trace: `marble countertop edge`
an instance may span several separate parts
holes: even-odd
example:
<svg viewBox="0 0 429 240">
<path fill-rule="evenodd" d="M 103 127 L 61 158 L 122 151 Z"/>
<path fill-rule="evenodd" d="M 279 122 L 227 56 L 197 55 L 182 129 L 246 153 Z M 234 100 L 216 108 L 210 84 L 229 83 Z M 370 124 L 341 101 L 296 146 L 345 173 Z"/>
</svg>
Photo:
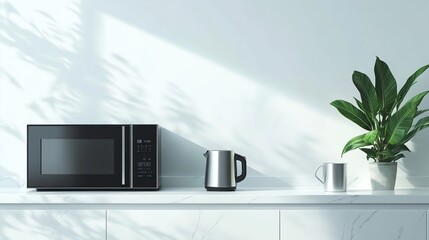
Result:
<svg viewBox="0 0 429 240">
<path fill-rule="evenodd" d="M 164 188 L 158 191 L 36 191 L 33 189 L 10 189 L 0 188 L 0 204 L 154 204 L 158 205 L 168 204 L 172 205 L 191 204 L 300 204 L 429 204 L 429 188 L 421 188 L 399 189 L 391 191 L 351 190 L 345 192 L 331 193 L 325 192 L 320 189 L 315 189 L 311 188 L 307 189 L 253 188 L 242 188 L 229 192 L 207 191 L 202 188 Z"/>
</svg>

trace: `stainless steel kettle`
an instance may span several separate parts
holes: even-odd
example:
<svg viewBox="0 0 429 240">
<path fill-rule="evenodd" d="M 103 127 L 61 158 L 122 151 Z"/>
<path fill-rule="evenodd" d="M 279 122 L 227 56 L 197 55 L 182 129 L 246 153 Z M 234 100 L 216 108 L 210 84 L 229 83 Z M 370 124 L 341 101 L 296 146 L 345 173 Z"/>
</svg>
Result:
<svg viewBox="0 0 429 240">
<path fill-rule="evenodd" d="M 205 182 L 205 188 L 209 191 L 234 191 L 236 188 L 236 183 L 240 182 L 245 179 L 247 173 L 247 169 L 246 158 L 229 150 L 210 150 L 203 154 L 206 159 Z M 237 176 L 237 166 L 236 161 L 240 161 L 242 166 L 241 175 Z"/>
</svg>

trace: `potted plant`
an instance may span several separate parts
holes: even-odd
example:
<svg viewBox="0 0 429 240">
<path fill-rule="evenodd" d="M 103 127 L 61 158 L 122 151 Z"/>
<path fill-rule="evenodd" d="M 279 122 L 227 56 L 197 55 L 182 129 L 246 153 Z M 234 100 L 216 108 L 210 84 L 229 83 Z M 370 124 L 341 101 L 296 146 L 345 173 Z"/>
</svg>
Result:
<svg viewBox="0 0 429 240">
<path fill-rule="evenodd" d="M 399 91 L 397 91 L 397 83 L 387 64 L 377 57 L 374 68 L 375 76 L 375 87 L 367 75 L 358 71 L 354 71 L 352 78 L 353 82 L 360 94 L 360 100 L 355 97 L 356 106 L 344 100 L 336 100 L 331 103 L 343 116 L 355 123 L 367 131 L 366 133 L 355 137 L 348 141 L 342 151 L 341 156 L 350 151 L 358 148 L 364 152 L 369 163 L 369 169 L 372 189 L 393 190 L 396 182 L 397 160 L 405 157 L 403 152 L 411 150 L 405 144 L 411 139 L 420 131 L 425 128 L 429 127 L 429 116 L 422 117 L 429 109 L 420 110 L 418 107 L 429 91 L 422 92 L 404 102 L 405 97 L 413 84 L 415 84 L 416 80 L 429 66 L 428 64 L 418 69 L 415 73 L 410 76 Z"/>
</svg>

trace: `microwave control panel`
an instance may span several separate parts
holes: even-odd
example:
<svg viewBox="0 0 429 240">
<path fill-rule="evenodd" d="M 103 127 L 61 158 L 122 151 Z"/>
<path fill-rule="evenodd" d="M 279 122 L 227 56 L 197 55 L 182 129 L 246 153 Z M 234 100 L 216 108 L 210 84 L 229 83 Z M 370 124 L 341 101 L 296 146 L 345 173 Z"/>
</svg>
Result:
<svg viewBox="0 0 429 240">
<path fill-rule="evenodd" d="M 158 188 L 158 141 L 159 137 L 158 134 L 159 130 L 157 125 L 133 125 L 133 187 L 138 188 L 147 188 L 149 189 Z"/>
</svg>

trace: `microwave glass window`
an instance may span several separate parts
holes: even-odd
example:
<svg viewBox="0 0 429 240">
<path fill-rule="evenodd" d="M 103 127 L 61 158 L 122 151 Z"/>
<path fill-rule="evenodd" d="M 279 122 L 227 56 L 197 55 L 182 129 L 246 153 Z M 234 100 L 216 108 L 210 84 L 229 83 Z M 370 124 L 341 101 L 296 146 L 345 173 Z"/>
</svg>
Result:
<svg viewBox="0 0 429 240">
<path fill-rule="evenodd" d="M 109 175 L 114 174 L 114 139 L 41 139 L 41 175 L 65 175 L 96 174 Z"/>
</svg>

